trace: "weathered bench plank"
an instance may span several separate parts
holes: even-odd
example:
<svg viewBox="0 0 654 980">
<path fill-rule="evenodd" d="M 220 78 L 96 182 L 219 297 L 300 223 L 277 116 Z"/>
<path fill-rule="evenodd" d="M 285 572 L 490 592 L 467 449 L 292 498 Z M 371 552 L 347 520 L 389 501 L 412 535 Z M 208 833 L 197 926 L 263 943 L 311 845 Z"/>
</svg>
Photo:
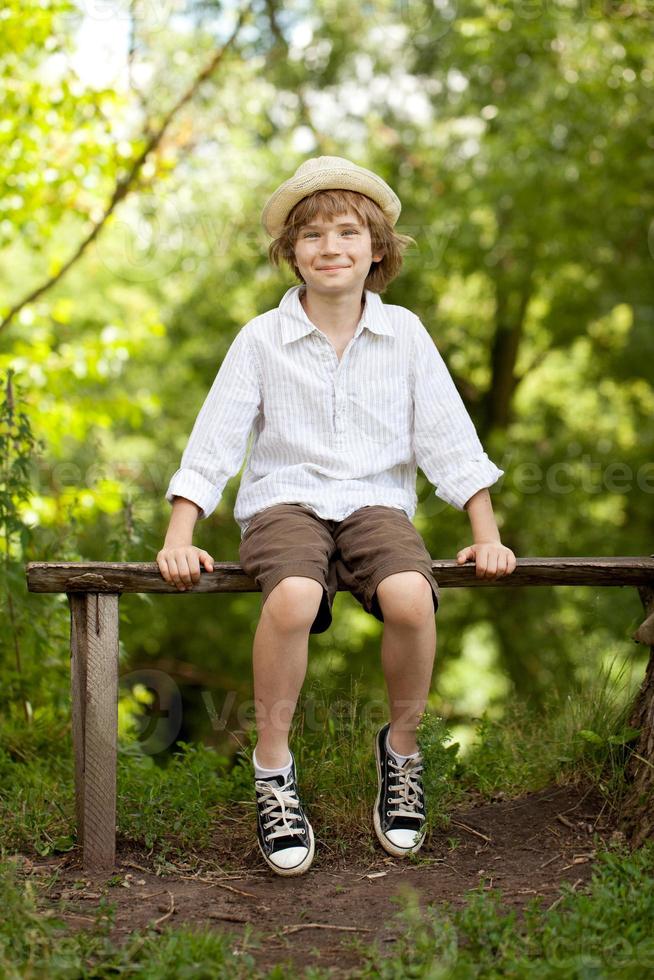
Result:
<svg viewBox="0 0 654 980">
<path fill-rule="evenodd" d="M 572 585 L 605 586 L 644 586 L 654 580 L 654 557 L 628 556 L 615 558 L 587 557 L 518 558 L 516 568 L 510 576 L 497 579 L 477 579 L 474 563 L 459 565 L 452 559 L 432 560 L 432 569 L 440 587 L 494 587 Z M 141 563 L 71 562 L 52 563 L 30 562 L 26 568 L 28 591 L 41 593 L 58 592 L 151 593 L 185 595 L 163 579 L 156 562 Z M 246 592 L 260 591 L 258 585 L 243 572 L 238 562 L 215 562 L 213 573 L 202 569 L 200 581 L 192 587 L 193 593 Z"/>
</svg>

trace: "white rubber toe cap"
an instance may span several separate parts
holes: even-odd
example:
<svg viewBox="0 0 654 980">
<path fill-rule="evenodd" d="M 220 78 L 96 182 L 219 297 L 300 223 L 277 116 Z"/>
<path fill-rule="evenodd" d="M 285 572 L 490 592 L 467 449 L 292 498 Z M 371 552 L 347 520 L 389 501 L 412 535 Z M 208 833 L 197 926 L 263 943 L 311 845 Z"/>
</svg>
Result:
<svg viewBox="0 0 654 980">
<path fill-rule="evenodd" d="M 291 847 L 272 854 L 269 859 L 274 865 L 282 869 L 291 869 L 301 865 L 309 853 L 309 849 L 305 847 Z"/>
<path fill-rule="evenodd" d="M 405 829 L 392 829 L 386 832 L 386 836 L 393 845 L 399 848 L 410 850 L 415 846 L 420 843 L 420 837 L 417 838 L 415 830 Z"/>
</svg>

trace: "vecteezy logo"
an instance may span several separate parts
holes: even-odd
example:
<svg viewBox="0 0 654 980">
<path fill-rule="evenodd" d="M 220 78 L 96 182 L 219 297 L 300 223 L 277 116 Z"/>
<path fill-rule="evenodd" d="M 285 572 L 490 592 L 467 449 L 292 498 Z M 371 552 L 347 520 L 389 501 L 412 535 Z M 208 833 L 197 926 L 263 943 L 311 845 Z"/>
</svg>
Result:
<svg viewBox="0 0 654 980">
<path fill-rule="evenodd" d="M 144 754 L 153 755 L 164 751 L 172 745 L 180 731 L 182 718 L 182 700 L 180 691 L 174 680 L 163 671 L 152 669 L 138 669 L 122 675 L 120 679 L 121 687 L 129 689 L 137 696 L 141 710 L 131 717 L 136 734 L 135 750 Z M 130 747 L 129 751 L 135 751 Z"/>
<path fill-rule="evenodd" d="M 185 237 L 184 221 L 170 197 L 160 199 L 154 196 L 133 195 L 121 203 L 119 214 L 113 215 L 94 243 L 97 255 L 104 266 L 115 276 L 128 282 L 145 283 L 160 279 L 174 271 L 182 260 Z"/>
<path fill-rule="evenodd" d="M 457 0 L 395 0 L 391 5 L 391 14 L 414 35 L 421 33 L 430 41 L 434 41 L 442 37 L 450 30 L 457 15 Z"/>
</svg>

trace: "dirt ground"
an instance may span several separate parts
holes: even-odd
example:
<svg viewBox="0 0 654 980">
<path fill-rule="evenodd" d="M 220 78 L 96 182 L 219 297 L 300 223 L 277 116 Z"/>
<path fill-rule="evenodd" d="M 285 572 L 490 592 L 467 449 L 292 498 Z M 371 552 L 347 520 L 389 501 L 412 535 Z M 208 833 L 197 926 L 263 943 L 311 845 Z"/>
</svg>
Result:
<svg viewBox="0 0 654 980">
<path fill-rule="evenodd" d="M 429 903 L 463 904 L 469 890 L 486 881 L 485 887 L 501 890 L 505 907 L 519 909 L 536 896 L 543 896 L 548 906 L 556 901 L 563 881 L 578 889 L 590 879 L 597 836 L 603 841 L 614 833 L 599 797 L 594 792 L 572 787 L 555 787 L 510 800 L 502 800 L 453 811 L 449 829 L 436 832 L 421 852 L 421 864 L 389 857 L 379 846 L 375 858 L 343 861 L 340 867 L 328 857 L 297 878 L 284 879 L 272 873 L 253 850 L 240 872 L 198 871 L 178 862 L 168 875 L 154 874 L 143 854 L 119 845 L 114 875 L 122 881 L 109 887 L 107 874 L 92 876 L 81 871 L 79 852 L 36 862 L 24 857 L 18 861 L 23 875 L 38 877 L 59 871 L 46 899 L 73 930 L 86 928 L 102 895 L 117 906 L 111 938 L 119 944 L 133 931 L 150 925 L 160 930 L 171 925 L 206 926 L 234 934 L 234 949 L 248 952 L 263 970 L 286 961 L 297 970 L 310 965 L 333 969 L 336 977 L 346 976 L 362 961 L 355 945 L 378 943 L 382 954 L 391 953 L 402 924 L 394 917 L 400 907 L 391 898 L 408 888 L 414 890 L 422 908 Z M 322 843 L 318 837 L 315 844 L 319 855 Z"/>
</svg>

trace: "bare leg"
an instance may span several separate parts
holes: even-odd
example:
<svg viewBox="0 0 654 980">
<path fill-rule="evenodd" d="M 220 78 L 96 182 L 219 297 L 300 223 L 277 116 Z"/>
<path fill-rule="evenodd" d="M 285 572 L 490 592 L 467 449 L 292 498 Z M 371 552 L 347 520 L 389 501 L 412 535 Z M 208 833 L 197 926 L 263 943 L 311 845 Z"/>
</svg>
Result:
<svg viewBox="0 0 654 980">
<path fill-rule="evenodd" d="M 384 616 L 384 627 L 382 645 L 382 664 L 388 691 L 391 719 L 389 738 L 391 746 L 399 755 L 415 754 L 418 748 L 415 737 L 416 729 L 427 702 L 431 681 L 436 648 L 436 627 L 431 586 L 420 572 L 407 571 L 391 575 L 382 580 L 376 593 Z"/>
<path fill-rule="evenodd" d="M 322 587 L 318 581 L 303 576 L 289 576 L 281 581 L 271 592 L 264 604 L 255 635 L 253 649 L 253 671 L 255 710 L 258 740 L 256 746 L 257 761 L 264 768 L 282 767 L 288 761 L 288 736 L 298 697 L 306 674 L 309 631 L 319 608 L 323 592 Z"/>
</svg>

